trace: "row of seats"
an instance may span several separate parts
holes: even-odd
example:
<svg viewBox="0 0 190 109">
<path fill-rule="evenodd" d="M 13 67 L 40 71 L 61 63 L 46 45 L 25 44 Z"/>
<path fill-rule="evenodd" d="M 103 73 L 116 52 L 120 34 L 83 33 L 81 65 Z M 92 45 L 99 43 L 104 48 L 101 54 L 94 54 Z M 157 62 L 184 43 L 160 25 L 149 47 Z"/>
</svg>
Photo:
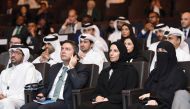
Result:
<svg viewBox="0 0 190 109">
<path fill-rule="evenodd" d="M 148 66 L 147 62 L 134 62 L 130 63 L 137 69 L 140 79 L 139 77 L 139 87 L 136 89 L 127 90 L 123 90 L 121 94 L 122 94 L 123 109 L 127 109 L 127 107 L 137 102 L 139 96 L 146 92 L 142 89 L 145 82 L 148 77 L 149 74 L 147 69 L 148 67 Z M 72 91 L 73 95 L 73 105 L 74 109 L 77 109 L 78 106 L 84 102 L 89 100 L 90 99 L 92 94 L 94 90 L 94 88 L 86 88 L 82 89 L 74 90 Z M 180 67 L 184 70 L 186 75 L 188 79 L 188 85 L 187 90 L 188 88 L 190 92 L 190 62 L 179 62 Z"/>
<path fill-rule="evenodd" d="M 127 108 L 127 104 L 130 105 L 134 103 L 135 103 L 138 98 L 138 96 L 142 94 L 143 92 L 142 88 L 147 78 L 148 78 L 149 72 L 148 62 L 132 62 L 131 64 L 136 68 L 139 76 L 139 86 L 137 89 L 127 90 L 123 90 L 122 93 L 123 105 L 123 109 L 125 109 Z M 73 105 L 74 109 L 78 109 L 77 108 L 81 103 L 86 101 L 89 100 L 90 96 L 94 90 L 94 89 L 96 85 L 99 73 L 98 72 L 98 66 L 93 64 L 87 64 L 88 67 L 91 71 L 90 77 L 88 81 L 88 85 L 83 89 L 81 89 L 73 90 L 72 93 Z M 39 64 L 34 64 L 34 65 L 38 71 L 39 71 L 42 73 L 43 79 L 42 84 L 44 84 L 46 82 L 48 69 L 50 68 L 50 65 L 46 63 L 37 63 Z M 190 91 L 190 62 L 179 62 L 179 64 L 181 67 L 185 72 L 188 78 L 188 87 L 187 87 Z M 34 98 L 37 93 L 37 90 L 26 90 L 25 93 L 25 97 L 26 103 L 31 102 Z M 104 63 L 104 67 L 102 68 L 106 68 L 111 64 L 107 63 Z M 0 69 L 5 67 L 0 65 Z"/>
</svg>

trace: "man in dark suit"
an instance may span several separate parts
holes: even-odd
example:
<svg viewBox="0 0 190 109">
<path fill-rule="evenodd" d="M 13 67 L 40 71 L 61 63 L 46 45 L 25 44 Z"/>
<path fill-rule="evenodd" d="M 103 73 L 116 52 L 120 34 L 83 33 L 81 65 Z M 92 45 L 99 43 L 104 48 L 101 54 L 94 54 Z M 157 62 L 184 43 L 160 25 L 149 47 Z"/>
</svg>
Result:
<svg viewBox="0 0 190 109">
<path fill-rule="evenodd" d="M 39 102 L 40 101 L 46 98 L 50 98 L 56 102 L 52 103 L 46 104 L 45 105 L 41 105 L 37 103 L 33 102 L 25 105 L 20 109 L 72 109 L 72 89 L 76 89 L 84 87 L 86 84 L 88 79 L 88 75 L 89 73 L 87 67 L 77 62 L 78 59 L 76 55 L 77 47 L 75 43 L 71 41 L 67 40 L 65 41 L 64 41 L 61 47 L 61 58 L 63 61 L 63 63 L 59 63 L 54 65 L 50 68 L 48 77 L 48 81 L 49 82 L 45 83 L 45 87 L 39 94 L 38 93 L 36 98 Z"/>
<path fill-rule="evenodd" d="M 25 43 L 27 36 L 28 33 L 27 28 L 25 25 L 25 20 L 23 16 L 17 16 L 16 21 L 16 22 L 15 26 L 10 28 L 10 30 L 9 28 L 7 32 L 6 30 L 5 37 L 9 39 L 13 36 L 16 35 L 22 36 L 21 37 L 24 42 Z"/>
<path fill-rule="evenodd" d="M 184 33 L 185 37 L 185 40 L 188 44 L 190 48 L 190 12 L 184 12 L 181 17 L 181 27 L 183 28 L 181 28 Z"/>
</svg>

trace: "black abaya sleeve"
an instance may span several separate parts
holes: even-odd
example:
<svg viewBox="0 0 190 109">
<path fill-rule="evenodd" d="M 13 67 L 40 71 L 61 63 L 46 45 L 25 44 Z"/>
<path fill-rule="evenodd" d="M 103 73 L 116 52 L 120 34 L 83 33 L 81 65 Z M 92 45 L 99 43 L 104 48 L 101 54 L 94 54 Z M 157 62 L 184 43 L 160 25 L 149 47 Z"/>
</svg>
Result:
<svg viewBox="0 0 190 109">
<path fill-rule="evenodd" d="M 156 92 L 152 92 L 151 95 L 152 98 L 158 101 L 158 103 L 164 106 L 165 107 L 164 105 L 166 105 L 170 107 L 172 103 L 175 92 L 176 91 L 180 89 L 185 89 L 187 85 L 187 78 L 184 73 L 184 72 L 180 70 L 175 70 L 177 71 L 171 74 L 173 75 L 168 76 L 170 77 L 166 79 L 168 80 L 164 83 L 166 84 L 161 84 L 159 85 L 163 87 L 160 87 Z"/>
<path fill-rule="evenodd" d="M 102 70 L 99 76 L 98 80 L 97 85 L 94 92 L 93 91 L 92 99 L 94 99 L 98 96 L 102 96 L 105 97 L 105 95 L 107 92 L 105 86 L 106 88 L 105 83 L 108 78 L 109 74 L 110 73 L 108 73 L 110 69 L 111 68 L 107 68 L 107 69 Z"/>
<path fill-rule="evenodd" d="M 139 78 L 138 80 L 138 74 L 135 68 L 133 67 L 127 67 L 127 69 L 125 73 L 124 71 L 125 75 L 124 73 L 125 77 L 124 79 L 125 85 L 123 89 L 124 90 L 132 89 L 137 88 L 139 81 L 138 82 Z M 114 103 L 122 103 L 122 95 L 121 94 L 122 90 L 121 92 L 117 94 L 113 94 L 107 97 L 109 101 L 109 102 Z"/>
</svg>

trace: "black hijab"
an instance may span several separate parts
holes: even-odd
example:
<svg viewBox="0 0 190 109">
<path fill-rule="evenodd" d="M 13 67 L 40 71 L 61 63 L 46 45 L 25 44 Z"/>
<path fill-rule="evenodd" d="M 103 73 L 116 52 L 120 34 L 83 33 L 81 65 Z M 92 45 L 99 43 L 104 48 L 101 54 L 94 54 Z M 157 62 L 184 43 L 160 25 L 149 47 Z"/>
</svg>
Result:
<svg viewBox="0 0 190 109">
<path fill-rule="evenodd" d="M 174 67 L 176 67 L 177 63 L 177 61 L 176 52 L 174 47 L 172 43 L 171 45 L 171 43 L 167 41 L 162 41 L 164 42 L 160 42 L 157 47 L 157 49 L 161 48 L 166 50 L 167 52 L 168 53 L 162 52 L 157 52 L 157 61 L 155 69 L 156 73 L 157 72 L 156 76 L 157 75 L 156 79 L 158 80 L 159 78 L 162 79 L 167 77 Z"/>
<path fill-rule="evenodd" d="M 118 68 L 119 65 L 126 62 L 127 60 L 126 55 L 127 57 L 127 49 L 124 44 L 125 43 L 122 43 L 119 41 L 115 42 L 113 42 L 110 46 L 111 48 L 111 45 L 116 45 L 120 53 L 118 61 L 114 62 L 111 62 L 111 67 L 114 69 Z"/>
<path fill-rule="evenodd" d="M 160 109 L 171 109 L 171 107 L 175 91 L 180 90 L 182 89 L 183 91 L 186 87 L 187 81 L 186 82 L 186 77 L 183 71 L 177 64 L 177 59 L 175 50 L 174 45 L 167 41 L 162 41 L 164 42 L 160 42 L 157 47 L 157 51 L 160 48 L 165 49 L 166 52 L 157 52 L 157 64 L 154 70 L 153 70 L 148 78 L 148 80 L 146 81 L 144 89 L 149 92 L 150 92 L 150 97 L 151 99 L 155 99 L 159 104 Z"/>
<path fill-rule="evenodd" d="M 139 51 L 137 39 L 134 37 L 125 37 L 127 38 L 123 38 L 123 42 L 122 42 L 123 44 L 126 39 L 130 39 L 132 42 L 134 46 L 134 48 L 132 52 L 131 53 L 127 53 L 127 57 L 126 57 L 128 62 L 129 61 L 132 59 L 136 59 L 135 58 L 139 57 L 140 54 Z"/>
<path fill-rule="evenodd" d="M 124 23 L 121 28 L 124 26 L 127 26 L 130 32 L 130 35 L 127 37 L 134 37 L 135 39 L 135 33 L 134 35 L 133 29 L 131 24 Z M 123 37 L 121 34 L 121 39 L 123 42 L 126 37 Z"/>
</svg>

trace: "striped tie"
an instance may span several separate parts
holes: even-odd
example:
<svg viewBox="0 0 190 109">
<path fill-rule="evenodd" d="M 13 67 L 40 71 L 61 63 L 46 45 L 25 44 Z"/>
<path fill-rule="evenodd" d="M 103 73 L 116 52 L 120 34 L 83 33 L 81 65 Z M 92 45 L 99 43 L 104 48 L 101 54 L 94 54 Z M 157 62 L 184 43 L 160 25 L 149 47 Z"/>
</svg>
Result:
<svg viewBox="0 0 190 109">
<path fill-rule="evenodd" d="M 54 92 L 53 97 L 56 101 L 57 98 L 59 98 L 60 93 L 62 85 L 64 84 L 64 80 L 66 73 L 68 69 L 66 66 L 62 68 L 64 69 L 63 70 L 60 76 L 59 77 L 58 82 L 57 80 L 56 86 Z"/>
</svg>

